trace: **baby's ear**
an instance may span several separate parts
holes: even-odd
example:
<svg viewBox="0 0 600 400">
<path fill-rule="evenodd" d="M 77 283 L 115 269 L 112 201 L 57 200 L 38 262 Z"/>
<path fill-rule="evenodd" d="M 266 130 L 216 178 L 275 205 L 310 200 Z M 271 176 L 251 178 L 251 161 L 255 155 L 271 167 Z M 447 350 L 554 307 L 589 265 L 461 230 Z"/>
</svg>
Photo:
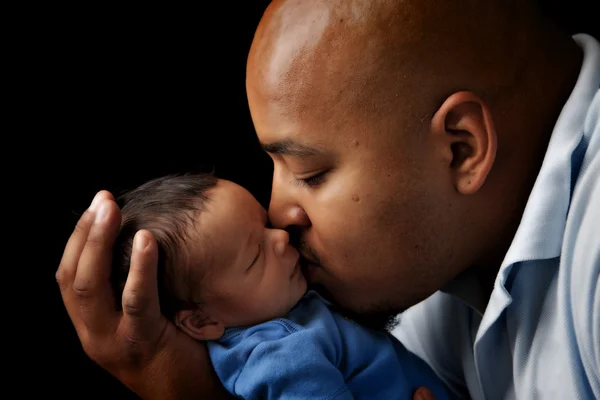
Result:
<svg viewBox="0 0 600 400">
<path fill-rule="evenodd" d="M 201 341 L 216 340 L 222 337 L 225 328 L 222 322 L 212 319 L 206 315 L 199 309 L 194 309 L 192 310 L 182 310 L 177 312 L 175 318 L 175 323 L 179 328 L 190 336 Z"/>
</svg>

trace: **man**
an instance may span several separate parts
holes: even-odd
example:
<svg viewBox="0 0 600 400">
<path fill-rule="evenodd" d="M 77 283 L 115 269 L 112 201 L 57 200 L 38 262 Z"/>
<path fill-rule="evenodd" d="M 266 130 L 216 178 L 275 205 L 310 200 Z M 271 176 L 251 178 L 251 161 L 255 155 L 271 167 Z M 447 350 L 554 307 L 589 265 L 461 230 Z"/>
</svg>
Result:
<svg viewBox="0 0 600 400">
<path fill-rule="evenodd" d="M 600 206 L 600 125 L 600 44 L 588 35 L 568 36 L 528 2 L 492 0 L 484 2 L 393 0 L 361 1 L 291 0 L 272 2 L 259 23 L 248 59 L 246 91 L 258 138 L 275 163 L 269 216 L 273 224 L 293 231 L 305 260 L 305 274 L 323 293 L 363 322 L 387 327 L 395 315 L 407 309 L 394 333 L 437 371 L 456 397 L 489 398 L 600 398 Z M 149 232 L 139 231 L 123 301 L 123 314 L 111 312 L 112 301 L 108 278 L 111 249 L 119 221 L 119 211 L 110 194 L 101 191 L 81 219 L 67 245 L 57 275 L 63 299 L 87 355 L 144 398 L 216 397 L 224 392 L 211 370 L 204 346 L 188 340 L 159 314 L 156 290 L 156 245 Z"/>
</svg>

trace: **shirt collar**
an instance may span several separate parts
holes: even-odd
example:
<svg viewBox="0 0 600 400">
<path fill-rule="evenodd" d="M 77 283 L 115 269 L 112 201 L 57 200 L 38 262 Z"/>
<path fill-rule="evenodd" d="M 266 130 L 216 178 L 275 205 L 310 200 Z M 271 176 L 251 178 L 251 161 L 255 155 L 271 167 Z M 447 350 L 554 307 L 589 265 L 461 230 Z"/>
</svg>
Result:
<svg viewBox="0 0 600 400">
<path fill-rule="evenodd" d="M 520 261 L 552 258 L 560 255 L 567 214 L 570 202 L 572 180 L 576 180 L 578 171 L 572 169 L 573 153 L 581 141 L 583 134 L 586 115 L 595 94 L 600 86 L 600 44 L 591 36 L 584 34 L 578 34 L 572 37 L 583 50 L 584 56 L 580 73 L 571 95 L 564 106 L 553 130 L 541 168 L 525 208 L 522 219 L 497 276 L 496 287 L 500 284 L 502 288 L 513 265 Z M 441 290 L 457 297 L 479 313 L 484 313 L 488 301 L 477 279 L 473 274 L 465 273 L 454 280 Z"/>
</svg>

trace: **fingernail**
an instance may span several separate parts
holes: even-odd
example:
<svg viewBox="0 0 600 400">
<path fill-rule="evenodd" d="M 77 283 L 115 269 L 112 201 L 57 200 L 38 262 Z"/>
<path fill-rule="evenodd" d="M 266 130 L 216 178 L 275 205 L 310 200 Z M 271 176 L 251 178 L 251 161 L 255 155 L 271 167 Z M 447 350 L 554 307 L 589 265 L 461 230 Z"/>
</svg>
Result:
<svg viewBox="0 0 600 400">
<path fill-rule="evenodd" d="M 134 239 L 135 241 L 135 245 L 138 250 L 143 251 L 149 243 L 147 237 L 143 234 L 138 233 L 135 237 Z"/>
<path fill-rule="evenodd" d="M 103 222 L 108 214 L 108 206 L 107 202 L 103 202 L 99 201 L 97 205 L 94 207 L 98 210 L 94 210 L 97 212 L 96 213 L 95 223 L 99 223 Z"/>
<path fill-rule="evenodd" d="M 100 202 L 101 196 L 100 198 L 99 193 L 97 193 L 94 197 L 89 207 L 90 210 L 96 212 L 98 208 L 98 206 Z"/>
</svg>

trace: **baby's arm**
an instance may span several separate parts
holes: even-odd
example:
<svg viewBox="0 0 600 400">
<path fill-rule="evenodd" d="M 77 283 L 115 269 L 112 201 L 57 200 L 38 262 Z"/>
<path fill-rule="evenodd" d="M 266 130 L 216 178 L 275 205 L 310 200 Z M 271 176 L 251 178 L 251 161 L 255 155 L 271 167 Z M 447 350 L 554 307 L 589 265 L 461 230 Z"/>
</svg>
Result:
<svg viewBox="0 0 600 400">
<path fill-rule="evenodd" d="M 308 331 L 300 331 L 290 332 L 285 325 L 271 322 L 268 330 L 257 330 L 243 333 L 244 338 L 229 348 L 211 346 L 211 356 L 218 374 L 228 390 L 245 399 L 276 399 L 284 400 L 293 399 L 350 400 L 354 398 L 346 385 L 344 377 L 337 367 L 335 360 L 341 356 L 333 345 L 325 340 L 315 340 Z"/>
</svg>

